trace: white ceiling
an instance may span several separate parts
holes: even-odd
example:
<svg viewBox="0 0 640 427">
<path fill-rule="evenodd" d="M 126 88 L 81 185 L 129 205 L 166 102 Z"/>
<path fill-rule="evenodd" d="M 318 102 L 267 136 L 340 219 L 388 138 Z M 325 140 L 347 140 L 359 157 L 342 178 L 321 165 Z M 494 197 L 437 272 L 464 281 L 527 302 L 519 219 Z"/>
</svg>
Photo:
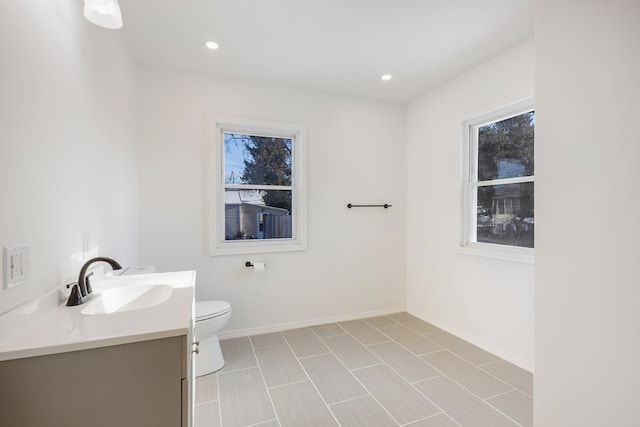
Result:
<svg viewBox="0 0 640 427">
<path fill-rule="evenodd" d="M 137 61 L 142 64 L 249 80 L 402 103 L 409 102 L 466 70 L 533 36 L 534 26 L 534 0 L 220 0 L 120 0 L 124 24 L 123 31 Z M 209 40 L 217 41 L 221 47 L 216 51 L 209 51 L 203 44 Z M 380 76 L 386 73 L 394 75 L 392 81 L 382 82 Z"/>
</svg>

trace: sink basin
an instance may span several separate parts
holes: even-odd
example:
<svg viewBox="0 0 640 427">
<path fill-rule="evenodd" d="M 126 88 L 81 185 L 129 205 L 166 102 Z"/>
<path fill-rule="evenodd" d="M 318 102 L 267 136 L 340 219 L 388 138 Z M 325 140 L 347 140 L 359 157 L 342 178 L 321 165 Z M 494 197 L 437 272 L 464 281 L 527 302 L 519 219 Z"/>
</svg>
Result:
<svg viewBox="0 0 640 427">
<path fill-rule="evenodd" d="M 105 314 L 138 310 L 155 306 L 165 302 L 171 295 L 173 291 L 172 287 L 168 285 L 147 285 L 145 286 L 123 286 L 106 290 L 96 294 L 81 312 L 86 315 L 90 315 Z"/>
</svg>

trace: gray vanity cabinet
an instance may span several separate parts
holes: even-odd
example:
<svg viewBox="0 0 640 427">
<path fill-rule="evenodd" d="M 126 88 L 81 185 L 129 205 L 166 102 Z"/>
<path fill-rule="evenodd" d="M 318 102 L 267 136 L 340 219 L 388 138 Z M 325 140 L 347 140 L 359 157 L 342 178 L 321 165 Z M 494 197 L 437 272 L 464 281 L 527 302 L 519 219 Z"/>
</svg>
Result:
<svg viewBox="0 0 640 427">
<path fill-rule="evenodd" d="M 0 362 L 0 426 L 13 426 L 116 427 L 128 426 L 171 427 L 187 427 L 189 398 L 188 394 L 187 359 L 192 354 L 188 351 L 186 335 L 153 340 Z"/>
</svg>

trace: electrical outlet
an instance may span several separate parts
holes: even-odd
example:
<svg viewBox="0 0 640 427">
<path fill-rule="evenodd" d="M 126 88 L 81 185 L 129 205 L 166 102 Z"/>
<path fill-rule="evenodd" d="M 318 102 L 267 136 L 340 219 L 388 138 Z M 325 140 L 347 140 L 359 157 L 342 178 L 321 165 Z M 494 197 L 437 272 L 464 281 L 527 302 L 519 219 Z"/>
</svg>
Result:
<svg viewBox="0 0 640 427">
<path fill-rule="evenodd" d="M 3 247 L 4 271 L 4 288 L 7 289 L 18 285 L 24 282 L 28 279 L 30 270 L 30 248 L 27 246 L 17 246 L 13 247 Z"/>
</svg>

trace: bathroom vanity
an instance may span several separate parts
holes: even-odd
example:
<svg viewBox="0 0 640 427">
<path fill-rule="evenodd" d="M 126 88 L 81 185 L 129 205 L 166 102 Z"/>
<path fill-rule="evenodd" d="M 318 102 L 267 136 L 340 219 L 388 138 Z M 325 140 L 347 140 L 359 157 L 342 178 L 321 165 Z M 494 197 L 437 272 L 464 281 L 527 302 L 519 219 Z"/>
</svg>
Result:
<svg viewBox="0 0 640 427">
<path fill-rule="evenodd" d="M 93 300 L 76 307 L 67 307 L 58 295 L 52 292 L 0 317 L 0 331 L 14 330 L 10 336 L 4 331 L 0 342 L 0 425 L 31 426 L 191 426 L 193 404 L 193 355 L 194 293 L 195 271 L 130 276 L 108 277 L 95 282 Z"/>
</svg>

